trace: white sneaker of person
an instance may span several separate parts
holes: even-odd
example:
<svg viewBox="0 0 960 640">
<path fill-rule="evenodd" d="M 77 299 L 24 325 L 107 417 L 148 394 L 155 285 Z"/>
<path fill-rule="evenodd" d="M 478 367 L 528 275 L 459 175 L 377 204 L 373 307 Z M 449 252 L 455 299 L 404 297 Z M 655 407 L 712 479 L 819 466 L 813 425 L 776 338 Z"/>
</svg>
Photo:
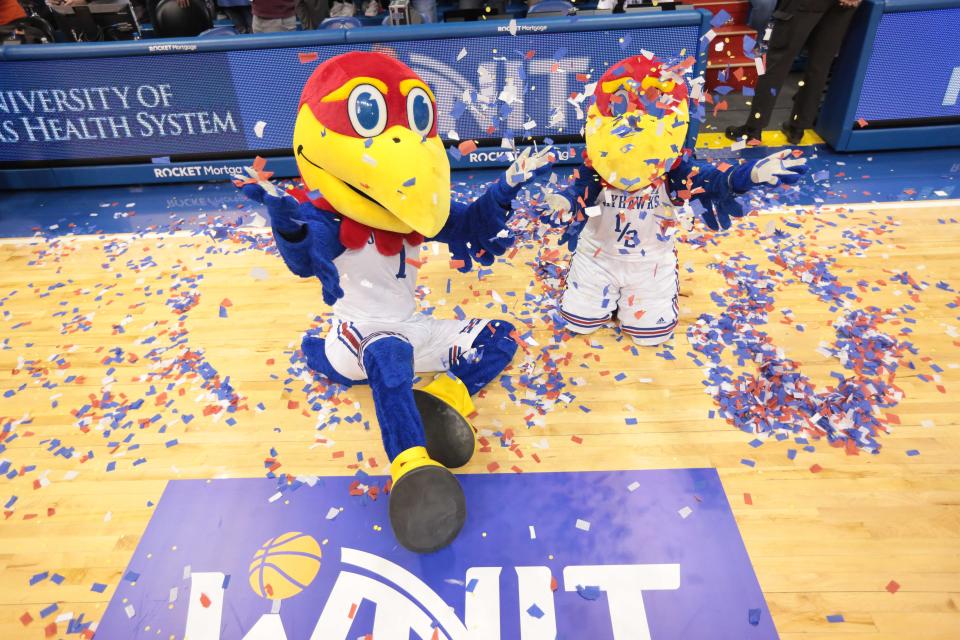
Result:
<svg viewBox="0 0 960 640">
<path fill-rule="evenodd" d="M 367 17 L 374 17 L 380 14 L 382 10 L 378 0 L 367 0 L 364 6 L 364 15 Z"/>
<path fill-rule="evenodd" d="M 616 4 L 616 0 L 599 0 L 597 7 L 597 10 L 610 10 L 614 9 Z"/>
</svg>

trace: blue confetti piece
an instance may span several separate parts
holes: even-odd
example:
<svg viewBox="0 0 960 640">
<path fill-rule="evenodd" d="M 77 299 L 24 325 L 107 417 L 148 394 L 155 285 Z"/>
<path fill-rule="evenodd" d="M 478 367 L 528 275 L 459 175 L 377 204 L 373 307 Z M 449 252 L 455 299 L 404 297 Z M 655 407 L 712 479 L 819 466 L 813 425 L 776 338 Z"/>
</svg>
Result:
<svg viewBox="0 0 960 640">
<path fill-rule="evenodd" d="M 18 496 L 14 495 L 12 495 L 9 500 L 5 503 L 4 508 L 7 509 L 11 508 L 16 502 L 18 500 Z"/>
<path fill-rule="evenodd" d="M 41 618 L 45 618 L 53 613 L 58 610 L 58 604 L 54 603 L 45 608 L 40 611 Z"/>
<path fill-rule="evenodd" d="M 911 450 L 906 451 L 906 455 L 911 457 L 916 456 L 920 454 L 919 450 L 913 449 Z"/>
<path fill-rule="evenodd" d="M 748 459 L 741 459 L 741 464 L 742 464 L 749 467 L 755 467 L 756 463 L 755 461 Z"/>
<path fill-rule="evenodd" d="M 842 614 L 833 614 L 826 617 L 827 621 L 831 623 L 841 623 L 845 621 Z"/>
<path fill-rule="evenodd" d="M 47 571 L 33 575 L 29 580 L 29 585 L 32 586 L 46 579 L 49 575 Z"/>
<path fill-rule="evenodd" d="M 758 439 L 755 439 L 750 442 L 749 443 L 750 447 L 757 448 L 763 445 L 763 441 L 762 441 Z"/>
<path fill-rule="evenodd" d="M 474 578 L 467 583 L 466 587 L 466 591 L 470 593 L 472 593 L 477 585 L 478 583 L 478 579 Z"/>
<path fill-rule="evenodd" d="M 123 579 L 131 583 L 135 582 L 139 579 L 140 575 L 139 573 L 133 571 L 129 571 L 125 574 Z"/>
<path fill-rule="evenodd" d="M 587 600 L 596 600 L 600 597 L 601 591 L 598 586 L 585 586 L 577 585 L 576 589 L 579 596 Z"/>
<path fill-rule="evenodd" d="M 173 439 L 165 443 L 165 447 L 168 448 L 175 446 L 178 444 L 178 439 Z"/>
<path fill-rule="evenodd" d="M 758 626 L 761 616 L 761 609 L 757 608 L 758 609 L 749 609 L 748 614 L 748 619 L 749 623 L 753 626 Z"/>
<path fill-rule="evenodd" d="M 65 579 L 64 576 L 60 575 L 61 574 L 54 573 L 50 578 L 51 581 L 58 585 L 62 584 Z"/>
<path fill-rule="evenodd" d="M 527 609 L 527 613 L 534 618 L 539 619 L 543 617 L 544 613 L 536 604 L 533 604 Z"/>
</svg>

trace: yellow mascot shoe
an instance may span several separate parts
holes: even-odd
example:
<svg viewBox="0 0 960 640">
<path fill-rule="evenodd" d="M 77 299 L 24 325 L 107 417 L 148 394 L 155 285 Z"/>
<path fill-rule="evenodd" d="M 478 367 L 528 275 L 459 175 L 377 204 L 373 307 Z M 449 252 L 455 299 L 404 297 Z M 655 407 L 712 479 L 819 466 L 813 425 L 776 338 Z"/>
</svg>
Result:
<svg viewBox="0 0 960 640">
<path fill-rule="evenodd" d="M 400 453 L 391 463 L 391 474 L 393 482 L 389 498 L 389 519 L 396 539 L 404 548 L 417 553 L 429 553 L 447 546 L 456 538 L 463 526 L 466 515 L 466 503 L 462 489 L 457 479 L 447 468 L 430 458 L 425 447 L 413 447 Z"/>
<path fill-rule="evenodd" d="M 474 404 L 464 383 L 450 373 L 440 375 L 422 389 L 414 390 L 414 398 L 424 426 L 426 438 L 426 448 L 430 457 L 448 468 L 457 468 L 465 465 L 472 458 L 476 445 L 476 436 L 473 428 L 466 418 L 475 412 Z"/>
</svg>

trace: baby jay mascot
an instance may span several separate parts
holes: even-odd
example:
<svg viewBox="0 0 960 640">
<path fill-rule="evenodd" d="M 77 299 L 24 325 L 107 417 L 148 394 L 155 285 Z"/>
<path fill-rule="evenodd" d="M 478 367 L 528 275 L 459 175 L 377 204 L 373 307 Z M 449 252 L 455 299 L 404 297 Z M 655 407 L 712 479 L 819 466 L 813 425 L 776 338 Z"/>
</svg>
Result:
<svg viewBox="0 0 960 640">
<path fill-rule="evenodd" d="M 501 179 L 470 205 L 451 200 L 450 166 L 436 127 L 436 100 L 430 88 L 406 65 L 381 53 L 353 52 L 332 58 L 316 67 L 302 93 L 292 141 L 305 189 L 282 193 L 266 180 L 270 175 L 252 168 L 250 178 L 237 180 L 246 196 L 267 206 L 278 250 L 289 269 L 299 277 L 320 279 L 324 301 L 333 307 L 335 320 L 324 340 L 306 335 L 301 346 L 310 368 L 343 385 L 369 383 L 393 480 L 389 501 L 390 521 L 397 540 L 408 550 L 425 553 L 444 547 L 455 538 L 465 521 L 465 498 L 456 477 L 447 469 L 466 465 L 475 448 L 475 432 L 466 418 L 475 411 L 471 398 L 509 364 L 517 348 L 510 322 L 484 319 L 442 320 L 418 312 L 415 295 L 419 247 L 425 240 L 446 243 L 462 272 L 470 271 L 473 259 L 488 267 L 513 244 L 506 228 L 512 202 L 525 181 L 550 168 L 547 151 L 521 154 Z M 421 390 L 413 390 L 415 372 L 444 372 Z M 322 197 L 310 198 L 310 191 L 319 191 Z"/>
<path fill-rule="evenodd" d="M 795 184 L 806 170 L 804 159 L 793 159 L 791 151 L 784 151 L 722 171 L 708 163 L 696 160 L 681 149 L 689 125 L 688 92 L 682 67 L 668 68 L 654 57 L 641 55 L 617 62 L 597 81 L 594 103 L 589 107 L 585 129 L 586 152 L 576 180 L 562 192 L 546 188 L 547 222 L 566 226 L 560 242 L 574 252 L 558 310 L 570 331 L 586 335 L 607 324 L 615 311 L 622 331 L 640 345 L 655 346 L 671 339 L 678 322 L 678 298 L 679 286 L 674 238 L 679 226 L 671 194 L 684 201 L 693 201 L 707 227 L 714 230 L 730 228 L 731 218 L 745 215 L 735 197 L 759 185 Z"/>
</svg>

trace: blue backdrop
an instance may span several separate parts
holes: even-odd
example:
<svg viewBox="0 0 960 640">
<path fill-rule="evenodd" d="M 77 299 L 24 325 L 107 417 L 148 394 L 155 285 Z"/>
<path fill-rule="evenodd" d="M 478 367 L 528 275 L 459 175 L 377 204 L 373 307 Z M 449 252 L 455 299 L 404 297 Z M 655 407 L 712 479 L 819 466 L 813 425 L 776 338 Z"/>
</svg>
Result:
<svg viewBox="0 0 960 640">
<path fill-rule="evenodd" d="M 926 118 L 960 116 L 960 101 L 956 92 L 960 85 L 960 6 L 938 10 L 886 13 L 880 19 L 863 83 L 855 116 L 871 122 L 912 118 Z"/>
<path fill-rule="evenodd" d="M 0 162 L 79 160 L 231 153 L 241 157 L 260 150 L 289 149 L 300 91 L 318 62 L 349 50 L 390 50 L 421 74 L 437 95 L 439 132 L 446 140 L 578 134 L 583 121 L 567 98 L 601 75 L 608 65 L 645 50 L 672 60 L 698 55 L 702 14 L 677 11 L 678 17 L 659 15 L 618 18 L 617 29 L 599 29 L 612 23 L 609 18 L 527 21 L 512 35 L 506 23 L 458 27 L 364 29 L 340 36 L 323 32 L 307 45 L 302 34 L 288 39 L 239 38 L 211 47 L 201 40 L 175 47 L 178 53 L 169 53 L 155 45 L 115 45 L 19 47 L 0 63 Z M 27 59 L 32 48 L 47 58 L 59 50 L 65 56 L 85 55 L 82 59 Z M 375 37 L 383 43 L 347 41 Z M 234 50 L 222 50 L 228 44 L 243 44 Z"/>
</svg>

